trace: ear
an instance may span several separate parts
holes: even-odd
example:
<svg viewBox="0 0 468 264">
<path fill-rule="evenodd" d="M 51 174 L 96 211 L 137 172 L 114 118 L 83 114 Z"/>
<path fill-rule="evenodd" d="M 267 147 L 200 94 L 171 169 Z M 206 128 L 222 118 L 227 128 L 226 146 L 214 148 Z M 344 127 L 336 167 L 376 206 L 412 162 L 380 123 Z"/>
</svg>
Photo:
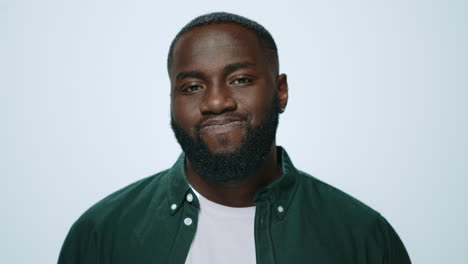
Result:
<svg viewBox="0 0 468 264">
<path fill-rule="evenodd" d="M 282 74 L 278 76 L 277 81 L 277 90 L 279 102 L 279 108 L 280 106 L 279 112 L 282 113 L 284 112 L 288 101 L 288 87 L 287 78 L 286 74 Z"/>
</svg>

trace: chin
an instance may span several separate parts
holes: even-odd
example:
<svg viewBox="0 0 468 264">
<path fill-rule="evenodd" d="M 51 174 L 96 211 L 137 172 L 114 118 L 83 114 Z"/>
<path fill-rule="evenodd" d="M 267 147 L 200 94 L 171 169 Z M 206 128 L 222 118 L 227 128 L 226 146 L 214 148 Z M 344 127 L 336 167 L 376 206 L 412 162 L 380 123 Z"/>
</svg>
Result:
<svg viewBox="0 0 468 264">
<path fill-rule="evenodd" d="M 201 137 L 201 140 L 209 151 L 213 154 L 220 155 L 229 155 L 239 153 L 241 149 L 245 144 L 247 139 L 246 131 L 242 131 L 242 133 L 233 133 L 214 135 L 209 136 L 205 135 Z"/>
<path fill-rule="evenodd" d="M 241 146 L 237 145 L 238 146 L 231 145 L 229 146 L 220 146 L 212 148 L 213 147 L 208 147 L 209 151 L 214 155 L 217 155 L 224 156 L 236 154 L 240 152 Z"/>
<path fill-rule="evenodd" d="M 218 155 L 226 155 L 235 154 L 239 152 L 244 144 L 245 144 L 245 138 L 241 137 L 241 138 L 219 137 L 211 137 L 206 139 L 202 139 L 203 144 L 206 146 L 207 150 L 213 154 Z"/>
</svg>

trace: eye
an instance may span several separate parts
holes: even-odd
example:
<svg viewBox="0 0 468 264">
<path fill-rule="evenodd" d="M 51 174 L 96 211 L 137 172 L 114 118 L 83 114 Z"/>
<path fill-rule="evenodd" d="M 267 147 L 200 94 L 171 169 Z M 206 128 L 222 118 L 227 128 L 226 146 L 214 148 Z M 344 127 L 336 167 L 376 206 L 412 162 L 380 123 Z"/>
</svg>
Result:
<svg viewBox="0 0 468 264">
<path fill-rule="evenodd" d="M 252 79 L 243 77 L 244 78 L 238 78 L 234 80 L 231 84 L 238 85 L 244 85 L 248 83 L 252 82 Z"/>
<path fill-rule="evenodd" d="M 195 85 L 190 85 L 182 87 L 180 90 L 185 93 L 191 93 L 201 89 L 203 88 L 199 85 L 197 85 L 193 84 Z"/>
</svg>

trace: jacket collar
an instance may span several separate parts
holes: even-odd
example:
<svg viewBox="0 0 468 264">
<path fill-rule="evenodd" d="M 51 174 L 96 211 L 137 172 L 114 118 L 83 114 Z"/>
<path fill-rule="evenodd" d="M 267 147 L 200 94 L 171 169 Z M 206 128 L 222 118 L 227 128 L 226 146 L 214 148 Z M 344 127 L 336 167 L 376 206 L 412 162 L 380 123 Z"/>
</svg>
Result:
<svg viewBox="0 0 468 264">
<path fill-rule="evenodd" d="M 168 172 L 165 176 L 166 177 L 165 186 L 168 186 L 168 194 L 167 192 L 168 199 L 168 203 L 167 207 L 170 211 L 172 216 L 176 213 L 183 204 L 187 196 L 191 191 L 190 187 L 186 178 L 185 171 L 185 154 L 186 153 L 182 152 L 173 166 Z"/>
<path fill-rule="evenodd" d="M 292 163 L 292 162 L 285 150 L 281 147 L 277 147 L 277 151 L 281 154 L 282 170 L 283 174 L 281 178 L 262 188 L 257 191 L 254 197 L 254 202 L 257 203 L 267 201 L 271 203 L 274 206 L 277 216 L 281 219 L 285 216 L 294 196 L 297 186 L 297 176 L 299 173 Z M 165 183 L 168 188 L 168 200 L 167 208 L 173 216 L 183 204 L 185 201 L 188 194 L 191 193 L 193 197 L 196 197 L 190 187 L 186 178 L 185 171 L 185 153 L 181 153 L 174 165 L 165 175 Z M 194 205 L 198 207 L 198 201 L 194 198 L 195 202 Z"/>
</svg>

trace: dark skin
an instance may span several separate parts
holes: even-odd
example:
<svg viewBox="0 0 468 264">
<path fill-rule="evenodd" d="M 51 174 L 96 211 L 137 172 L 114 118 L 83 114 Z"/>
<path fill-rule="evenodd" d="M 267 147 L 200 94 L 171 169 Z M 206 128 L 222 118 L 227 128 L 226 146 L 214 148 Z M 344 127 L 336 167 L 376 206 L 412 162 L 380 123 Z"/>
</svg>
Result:
<svg viewBox="0 0 468 264">
<path fill-rule="evenodd" d="M 233 24 L 212 24 L 195 28 L 186 33 L 179 39 L 174 47 L 173 60 L 169 70 L 171 85 L 171 109 L 174 120 L 190 137 L 195 137 L 196 127 L 202 119 L 200 134 L 201 138 L 213 153 L 226 154 L 236 151 L 246 137 L 248 124 L 255 128 L 266 117 L 274 97 L 279 100 L 280 112 L 283 112 L 288 100 L 288 86 L 285 74 L 278 75 L 277 65 L 269 60 L 262 45 L 255 33 L 239 25 Z M 278 160 L 275 140 L 267 158 L 258 170 L 241 181 L 224 183 L 207 181 L 193 170 L 190 160 L 186 159 L 186 174 L 188 182 L 202 195 L 213 202 L 232 207 L 245 207 L 254 205 L 253 200 L 254 195 L 259 188 L 271 183 L 282 176 L 282 171 Z"/>
</svg>

